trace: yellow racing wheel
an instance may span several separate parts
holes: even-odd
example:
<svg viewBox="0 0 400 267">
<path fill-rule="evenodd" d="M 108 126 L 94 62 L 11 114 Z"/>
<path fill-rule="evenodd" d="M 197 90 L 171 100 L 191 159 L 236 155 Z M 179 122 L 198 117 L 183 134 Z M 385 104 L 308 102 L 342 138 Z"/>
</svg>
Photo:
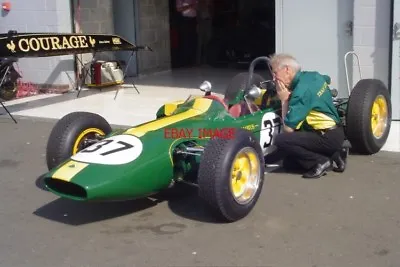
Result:
<svg viewBox="0 0 400 267">
<path fill-rule="evenodd" d="M 351 92 L 348 103 L 346 118 L 346 135 L 351 144 L 353 150 L 359 153 L 366 154 L 374 154 L 381 150 L 387 140 L 391 125 L 392 107 L 389 92 L 388 90 L 381 80 L 374 79 L 361 79 L 355 86 Z"/>
</svg>

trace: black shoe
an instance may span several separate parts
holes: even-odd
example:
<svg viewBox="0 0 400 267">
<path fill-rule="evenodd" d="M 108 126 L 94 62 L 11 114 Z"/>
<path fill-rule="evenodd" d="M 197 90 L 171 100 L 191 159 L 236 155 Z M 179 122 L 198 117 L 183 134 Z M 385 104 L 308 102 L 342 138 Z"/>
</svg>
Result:
<svg viewBox="0 0 400 267">
<path fill-rule="evenodd" d="M 345 170 L 347 163 L 348 148 L 343 148 L 340 152 L 338 156 L 333 159 L 334 164 L 335 162 L 336 167 L 333 168 L 333 171 L 342 173 Z"/>
<path fill-rule="evenodd" d="M 314 167 L 310 170 L 304 174 L 303 173 L 303 178 L 319 178 L 324 175 L 332 168 L 332 164 L 330 160 L 329 160 L 324 163 L 319 163 Z"/>
</svg>

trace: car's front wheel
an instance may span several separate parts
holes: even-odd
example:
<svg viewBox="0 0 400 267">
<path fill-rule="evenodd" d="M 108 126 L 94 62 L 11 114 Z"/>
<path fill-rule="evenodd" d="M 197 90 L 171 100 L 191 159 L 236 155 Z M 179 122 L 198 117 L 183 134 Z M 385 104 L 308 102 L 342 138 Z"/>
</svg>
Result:
<svg viewBox="0 0 400 267">
<path fill-rule="evenodd" d="M 59 120 L 53 128 L 49 137 L 46 150 L 46 156 L 48 169 L 51 170 L 70 157 L 91 144 L 91 141 L 100 140 L 110 133 L 111 133 L 112 129 L 108 122 L 101 116 L 97 114 L 86 112 L 75 112 L 68 114 Z"/>
<path fill-rule="evenodd" d="M 259 197 L 262 190 L 264 178 L 264 158 L 262 154 L 261 148 L 257 140 L 251 132 L 237 128 L 233 139 L 214 139 L 209 141 L 205 149 L 201 159 L 198 176 L 199 194 L 224 220 L 230 222 L 239 220 L 247 216 L 254 207 Z"/>
</svg>

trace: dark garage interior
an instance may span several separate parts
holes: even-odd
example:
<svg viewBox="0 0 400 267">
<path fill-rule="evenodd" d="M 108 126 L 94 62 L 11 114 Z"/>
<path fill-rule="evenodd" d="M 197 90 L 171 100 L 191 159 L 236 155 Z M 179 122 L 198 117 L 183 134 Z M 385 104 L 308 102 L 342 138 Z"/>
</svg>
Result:
<svg viewBox="0 0 400 267">
<path fill-rule="evenodd" d="M 205 65 L 222 68 L 229 68 L 248 67 L 251 60 L 259 56 L 267 56 L 275 52 L 275 0 L 202 0 L 198 0 L 198 8 L 196 18 L 189 20 L 178 12 L 176 6 L 176 0 L 169 0 L 170 18 L 171 52 L 172 68 L 190 67 L 194 66 Z M 203 53 L 200 61 L 196 54 L 199 39 L 202 41 Z M 203 16 L 205 8 L 206 12 L 210 16 Z"/>
</svg>

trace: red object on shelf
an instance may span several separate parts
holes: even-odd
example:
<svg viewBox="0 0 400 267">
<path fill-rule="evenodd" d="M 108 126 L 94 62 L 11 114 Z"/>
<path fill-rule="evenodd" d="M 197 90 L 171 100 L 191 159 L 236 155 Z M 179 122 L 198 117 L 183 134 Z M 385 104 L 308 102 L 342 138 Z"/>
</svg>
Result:
<svg viewBox="0 0 400 267">
<path fill-rule="evenodd" d="M 11 3 L 9 2 L 3 2 L 2 5 L 2 9 L 6 11 L 10 11 L 11 9 Z"/>
<path fill-rule="evenodd" d="M 92 83 L 98 85 L 102 84 L 101 83 L 101 70 L 102 64 L 101 62 L 97 62 L 92 65 Z"/>
</svg>

